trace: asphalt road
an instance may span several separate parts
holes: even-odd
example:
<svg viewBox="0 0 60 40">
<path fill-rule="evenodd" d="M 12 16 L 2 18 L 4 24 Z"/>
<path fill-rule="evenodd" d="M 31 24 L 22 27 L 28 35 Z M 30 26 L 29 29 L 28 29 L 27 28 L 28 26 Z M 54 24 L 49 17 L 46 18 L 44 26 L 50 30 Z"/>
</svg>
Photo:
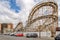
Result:
<svg viewBox="0 0 60 40">
<path fill-rule="evenodd" d="M 20 37 L 11 36 L 5 35 L 0 35 L 0 40 L 55 40 L 52 38 L 46 38 L 48 37 L 44 38 L 46 37 L 42 38 L 32 38 Z"/>
</svg>

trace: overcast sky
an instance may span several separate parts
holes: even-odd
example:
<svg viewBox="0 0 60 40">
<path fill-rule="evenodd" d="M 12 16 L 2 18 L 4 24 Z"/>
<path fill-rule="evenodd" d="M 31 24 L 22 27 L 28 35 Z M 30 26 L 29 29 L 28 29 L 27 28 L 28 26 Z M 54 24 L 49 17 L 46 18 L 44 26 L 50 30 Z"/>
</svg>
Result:
<svg viewBox="0 0 60 40">
<path fill-rule="evenodd" d="M 43 1 L 41 0 L 0 0 L 0 23 L 13 23 L 14 24 L 14 28 L 17 24 L 17 23 L 22 21 L 25 26 L 26 21 L 28 18 L 28 16 L 33 6 L 37 4 L 37 3 Z M 60 0 L 56 1 L 58 4 L 58 9 L 59 13 L 58 11 L 59 17 L 59 21 L 60 19 L 60 13 L 59 15 L 60 11 L 60 6 L 59 8 L 60 4 Z M 60 22 L 59 23 L 60 25 Z"/>
</svg>

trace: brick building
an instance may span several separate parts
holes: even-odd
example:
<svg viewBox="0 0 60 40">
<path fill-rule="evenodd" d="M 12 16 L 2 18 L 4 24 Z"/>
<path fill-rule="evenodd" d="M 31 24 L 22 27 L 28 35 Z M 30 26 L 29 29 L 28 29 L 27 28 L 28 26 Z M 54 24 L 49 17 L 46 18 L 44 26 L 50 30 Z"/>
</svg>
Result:
<svg viewBox="0 0 60 40">
<path fill-rule="evenodd" d="M 11 23 L 0 23 L 0 33 L 4 34 L 5 33 L 9 33 L 13 31 L 13 24 Z"/>
</svg>

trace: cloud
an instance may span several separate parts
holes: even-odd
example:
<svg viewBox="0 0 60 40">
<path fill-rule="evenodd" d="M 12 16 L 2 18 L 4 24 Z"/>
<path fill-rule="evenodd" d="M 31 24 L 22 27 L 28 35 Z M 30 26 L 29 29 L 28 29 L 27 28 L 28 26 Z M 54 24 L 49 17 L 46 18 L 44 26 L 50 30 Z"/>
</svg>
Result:
<svg viewBox="0 0 60 40">
<path fill-rule="evenodd" d="M 31 12 L 32 9 L 38 2 L 41 2 L 42 0 L 26 0 L 24 1 L 24 0 L 17 0 L 17 3 L 18 5 L 22 5 L 22 10 L 17 14 L 20 15 L 20 18 L 21 18 L 22 22 L 23 22 L 24 26 L 26 25 L 26 22 L 28 19 L 29 14 Z M 22 4 L 20 4 L 20 1 Z M 45 2 L 45 0 L 43 0 Z M 46 0 L 47 1 L 47 0 Z M 51 1 L 51 0 L 50 0 Z"/>
<path fill-rule="evenodd" d="M 35 0 L 24 0 L 26 1 L 22 0 L 16 0 L 17 4 L 20 5 L 21 5 L 22 9 L 18 14 L 18 16 L 19 14 L 24 26 L 26 25 L 26 20 L 27 22 L 29 14 L 31 11 L 32 7 L 33 7 L 35 2 L 33 1 Z"/>
<path fill-rule="evenodd" d="M 18 22 L 22 19 L 19 18 L 19 15 L 14 12 L 10 10 L 9 11 L 9 7 L 8 9 L 5 5 L 4 7 L 0 2 L 0 23 L 13 23 L 13 24 Z"/>
<path fill-rule="evenodd" d="M 6 1 L 5 2 L 0 2 L 0 21 L 1 23 L 7 22 L 10 23 L 10 22 L 14 24 L 14 27 L 16 27 L 17 24 L 18 24 L 18 22 L 22 21 L 24 26 L 26 25 L 26 22 L 28 20 L 29 13 L 31 12 L 31 10 L 40 0 L 37 1 L 37 0 L 35 1 L 34 0 L 25 0 L 25 1 L 24 0 L 16 0 L 16 2 L 18 6 L 21 7 L 21 9 L 20 12 L 17 14 L 11 10 L 10 10 L 10 5 L 8 4 L 9 2 Z M 59 12 L 60 13 L 60 12 Z M 60 15 L 60 14 L 59 15 Z"/>
<path fill-rule="evenodd" d="M 14 18 L 18 18 L 18 16 L 15 12 L 11 11 L 7 8 L 3 6 L 0 4 L 0 12 L 9 16 L 13 18 L 16 17 Z"/>
</svg>

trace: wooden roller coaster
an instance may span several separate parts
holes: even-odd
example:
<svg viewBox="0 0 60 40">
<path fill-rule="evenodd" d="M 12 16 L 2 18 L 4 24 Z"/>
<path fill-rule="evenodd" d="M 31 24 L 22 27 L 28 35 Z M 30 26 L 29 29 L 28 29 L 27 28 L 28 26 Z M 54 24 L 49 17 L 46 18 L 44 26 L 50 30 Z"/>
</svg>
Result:
<svg viewBox="0 0 60 40">
<path fill-rule="evenodd" d="M 32 10 L 31 13 L 29 14 L 28 20 L 26 25 L 25 28 L 22 28 L 22 31 L 25 31 L 25 32 L 42 32 L 42 31 L 51 31 L 51 36 L 53 36 L 54 38 L 55 34 L 56 34 L 56 30 L 55 29 L 56 27 L 58 27 L 58 6 L 57 3 L 54 2 L 44 2 L 40 4 L 38 3 L 36 6 L 32 8 Z M 44 11 L 45 11 L 45 9 L 47 9 L 48 7 L 51 7 L 49 8 L 50 9 L 52 10 L 52 13 L 50 14 L 48 13 L 46 14 L 45 13 L 43 14 Z M 45 6 L 46 8 L 44 9 Z M 41 11 L 43 12 L 41 13 Z M 51 8 L 52 8 L 52 9 Z M 41 10 L 40 10 L 41 9 Z M 43 10 L 42 9 L 43 9 Z M 44 10 L 44 11 L 43 10 Z M 45 14 L 45 15 L 44 15 Z M 21 29 L 21 28 L 20 29 Z"/>
<path fill-rule="evenodd" d="M 54 2 L 44 2 L 44 3 L 38 4 L 32 9 L 31 13 L 29 14 L 29 17 L 28 17 L 28 22 L 26 26 L 25 31 L 28 31 L 28 32 L 40 32 L 42 31 L 48 27 L 49 31 L 51 31 L 51 36 L 53 36 L 54 38 L 56 31 L 55 28 L 58 27 L 58 6 L 57 3 Z M 52 7 L 53 11 L 51 14 L 48 14 L 48 15 L 42 15 L 42 16 L 39 16 L 35 14 L 38 14 L 38 13 L 36 13 L 38 11 L 39 12 L 39 9 L 41 9 L 42 7 L 46 7 L 49 6 Z M 34 28 L 35 25 L 37 25 L 36 28 Z M 42 20 L 42 22 L 39 22 L 39 20 L 41 21 Z M 42 23 L 43 21 L 45 21 L 44 23 Z M 36 16 L 38 16 L 37 18 Z M 38 21 L 38 23 L 36 23 Z M 43 24 L 41 25 L 41 23 Z M 35 15 L 35 18 L 34 18 Z M 46 22 L 48 22 L 46 23 Z M 42 11 L 43 12 L 43 11 Z M 35 23 L 35 24 L 34 23 Z M 33 25 L 34 25 L 34 26 Z"/>
</svg>

